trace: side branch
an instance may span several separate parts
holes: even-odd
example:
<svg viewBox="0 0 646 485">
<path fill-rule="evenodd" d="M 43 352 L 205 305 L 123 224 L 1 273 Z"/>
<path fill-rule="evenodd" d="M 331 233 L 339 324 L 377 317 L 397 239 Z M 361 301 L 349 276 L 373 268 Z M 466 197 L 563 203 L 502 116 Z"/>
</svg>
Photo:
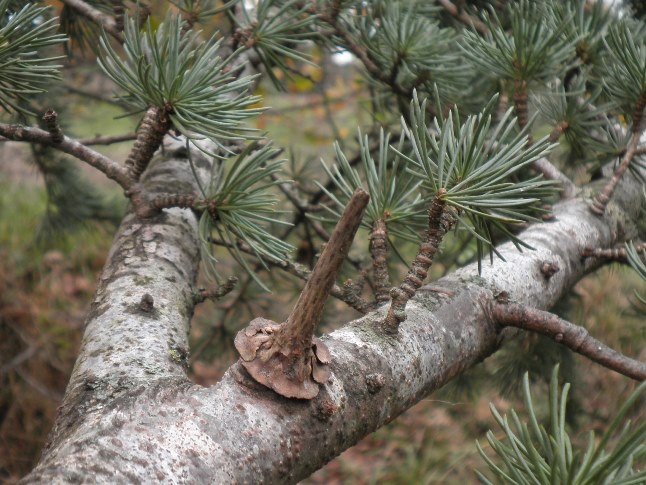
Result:
<svg viewBox="0 0 646 485">
<path fill-rule="evenodd" d="M 443 198 L 447 189 L 441 188 L 434 197 L 428 212 L 428 231 L 425 239 L 420 246 L 418 252 L 404 280 L 399 287 L 391 288 L 391 303 L 386 317 L 382 325 L 384 331 L 388 334 L 397 334 L 400 323 L 406 319 L 405 309 L 408 302 L 422 285 L 427 276 L 429 270 L 433 263 L 434 258 L 445 235 L 456 222 L 451 209 L 447 209 L 446 202 Z"/>
<path fill-rule="evenodd" d="M 624 245 L 613 248 L 592 248 L 588 247 L 583 250 L 582 257 L 587 258 L 592 257 L 597 258 L 601 258 L 626 264 L 628 263 L 628 256 L 626 248 Z M 638 253 L 646 250 L 646 243 L 642 243 L 640 244 L 635 244 L 635 248 Z"/>
<path fill-rule="evenodd" d="M 461 9 L 460 9 L 454 4 L 449 0 L 438 0 L 438 3 L 451 15 L 461 22 L 468 26 L 471 26 L 481 34 L 485 34 L 489 32 L 488 27 L 482 22 L 476 18 L 469 15 Z"/>
<path fill-rule="evenodd" d="M 43 144 L 57 149 L 73 156 L 97 169 L 103 173 L 109 178 L 116 181 L 124 190 L 128 191 L 134 187 L 135 183 L 128 175 L 124 168 L 114 161 L 104 155 L 89 148 L 78 141 L 63 135 L 62 141 L 58 142 L 58 138 L 47 131 L 34 127 L 29 127 L 0 123 L 0 134 L 9 140 Z"/>
<path fill-rule="evenodd" d="M 95 8 L 89 4 L 81 0 L 60 0 L 67 6 L 73 9 L 83 16 L 100 26 L 104 28 L 106 32 L 107 32 L 120 42 L 123 42 L 122 36 L 113 17 L 105 14 Z"/>
<path fill-rule="evenodd" d="M 127 133 L 122 135 L 102 136 L 97 136 L 92 138 L 78 139 L 79 143 L 87 146 L 96 145 L 110 145 L 112 144 L 135 140 L 137 135 L 134 133 Z"/>
<path fill-rule="evenodd" d="M 365 314 L 371 309 L 371 305 L 366 301 L 355 293 L 352 288 L 347 288 L 345 283 L 343 289 L 335 283 L 330 290 L 330 295 L 342 301 L 360 313 Z M 289 260 L 273 261 L 275 260 L 267 260 L 266 263 L 271 266 L 278 268 L 298 278 L 303 281 L 307 282 L 311 275 L 311 271 L 299 264 Z M 255 257 L 256 253 L 245 243 L 240 242 L 234 246 L 242 252 Z M 227 248 L 234 248 L 233 243 L 219 239 L 211 238 L 210 243 Z"/>
<path fill-rule="evenodd" d="M 563 188 L 562 193 L 562 198 L 569 199 L 575 196 L 577 191 L 577 187 L 570 179 L 551 162 L 544 157 L 533 162 L 532 167 L 538 172 L 547 180 L 552 180 L 560 182 Z M 525 129 L 529 121 L 527 82 L 523 80 L 516 80 L 514 84 L 514 94 L 513 98 L 515 111 L 517 116 L 518 124 L 521 129 Z M 550 141 L 556 141 L 561 135 L 567 127 L 565 124 L 561 123 L 550 133 Z M 532 136 L 528 133 L 528 146 L 533 143 Z"/>
<path fill-rule="evenodd" d="M 562 319 L 551 313 L 520 305 L 501 303 L 495 303 L 491 309 L 491 315 L 495 322 L 503 326 L 511 326 L 545 335 L 566 346 L 572 350 L 609 369 L 639 381 L 646 380 L 646 364 L 630 358 L 614 350 L 591 336 L 586 329 Z"/>
<path fill-rule="evenodd" d="M 135 180 L 139 180 L 140 176 L 145 170 L 157 149 L 162 145 L 164 137 L 171 125 L 170 121 L 167 114 L 164 110 L 157 107 L 150 107 L 146 112 L 137 131 L 137 137 L 129 155 L 125 162 L 129 176 Z"/>
<path fill-rule="evenodd" d="M 373 261 L 374 288 L 376 304 L 380 305 L 390 300 L 390 291 L 391 287 L 388 269 L 388 264 L 387 227 L 384 219 L 379 219 L 374 222 L 370 236 L 370 250 Z"/>
<path fill-rule="evenodd" d="M 641 137 L 642 130 L 638 128 L 632 135 L 627 148 L 619 165 L 608 182 L 596 197 L 591 207 L 591 211 L 598 216 L 602 216 L 604 213 L 607 205 L 624 173 L 625 173 L 636 154 L 639 141 Z"/>
<path fill-rule="evenodd" d="M 561 197 L 564 199 L 572 199 L 576 194 L 578 189 L 572 180 L 547 159 L 544 157 L 533 162 L 532 167 L 542 174 L 545 179 L 557 181 L 561 183 L 562 187 Z"/>
</svg>

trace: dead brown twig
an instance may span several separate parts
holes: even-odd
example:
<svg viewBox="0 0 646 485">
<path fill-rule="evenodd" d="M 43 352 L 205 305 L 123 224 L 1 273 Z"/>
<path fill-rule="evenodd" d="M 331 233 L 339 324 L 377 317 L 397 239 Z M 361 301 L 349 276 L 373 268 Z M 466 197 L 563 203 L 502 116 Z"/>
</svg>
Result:
<svg viewBox="0 0 646 485">
<path fill-rule="evenodd" d="M 236 336 L 235 345 L 242 358 L 242 364 L 256 381 L 289 398 L 312 399 L 319 393 L 319 384 L 327 382 L 331 373 L 328 366 L 331 357 L 324 343 L 314 336 L 314 331 L 317 327 L 330 290 L 334 283 L 338 271 L 348 252 L 360 223 L 369 199 L 368 193 L 358 188 L 351 199 L 323 251 L 295 306 L 286 321 L 281 324 L 262 318 L 255 318 L 247 328 L 240 331 Z"/>
</svg>

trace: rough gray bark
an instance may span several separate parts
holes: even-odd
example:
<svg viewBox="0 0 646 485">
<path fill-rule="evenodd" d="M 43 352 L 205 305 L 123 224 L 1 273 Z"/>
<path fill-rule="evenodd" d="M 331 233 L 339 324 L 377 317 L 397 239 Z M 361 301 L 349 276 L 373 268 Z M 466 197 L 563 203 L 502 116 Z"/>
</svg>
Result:
<svg viewBox="0 0 646 485">
<path fill-rule="evenodd" d="M 582 196 L 554 206 L 555 220 L 530 227 L 521 237 L 536 249 L 519 253 L 510 243 L 499 248 L 507 262 L 496 259 L 492 267 L 485 263 L 480 277 L 472 264 L 420 290 L 407 306 L 407 318 L 396 337 L 383 335 L 378 329 L 386 307 L 347 324 L 323 338 L 332 355 L 332 378 L 313 401 L 288 400 L 255 383 L 238 363 L 231 367 L 219 383 L 209 389 L 192 384 L 185 375 L 182 358 L 186 346 L 192 308 L 191 288 L 198 268 L 196 219 L 188 210 L 170 210 L 145 223 L 127 215 L 117 235 L 90 313 L 81 350 L 54 429 L 38 466 L 21 483 L 218 483 L 292 483 L 302 479 L 460 373 L 493 353 L 501 343 L 501 330 L 487 317 L 487 304 L 498 292 L 507 291 L 511 301 L 547 310 L 595 264 L 580 257 L 585 247 L 605 247 L 635 235 L 635 221 L 644 202 L 636 180 L 624 180 L 603 219 L 593 215 Z M 185 184 L 174 192 L 192 184 L 183 160 L 176 158 L 153 165 L 143 181 L 168 193 L 168 184 Z M 548 279 L 540 271 L 545 261 L 556 263 L 560 270 Z M 153 297 L 153 310 L 145 311 L 140 299 L 147 293 Z"/>
</svg>

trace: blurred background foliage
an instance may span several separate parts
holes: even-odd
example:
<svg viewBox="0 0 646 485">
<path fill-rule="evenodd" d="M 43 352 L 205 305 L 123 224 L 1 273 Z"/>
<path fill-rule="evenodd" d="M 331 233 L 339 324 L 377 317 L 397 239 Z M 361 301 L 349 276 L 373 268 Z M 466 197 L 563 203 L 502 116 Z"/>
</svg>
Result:
<svg viewBox="0 0 646 485">
<path fill-rule="evenodd" d="M 53 421 L 81 340 L 83 322 L 114 231 L 126 208 L 119 190 L 101 175 L 51 150 L 0 141 L 0 398 L 0 480 L 12 484 L 34 466 Z M 561 362 L 561 378 L 573 383 L 567 417 L 574 443 L 585 443 L 587 429 L 602 431 L 620 403 L 634 387 L 628 380 L 593 364 L 540 336 L 517 334 L 513 343 L 370 436 L 303 482 L 309 484 L 416 484 L 475 483 L 474 468 L 484 468 L 473 440 L 495 426 L 488 406 L 491 401 L 502 414 L 512 407 L 522 412 L 524 406 L 520 390 L 523 374 L 529 370 L 539 415 L 547 416 L 547 401 L 541 409 L 539 396 L 546 396 L 552 365 Z M 264 67 L 272 73 L 253 92 L 264 99 L 260 105 L 272 107 L 252 122 L 287 158 L 279 178 L 292 180 L 301 195 L 324 198 L 315 182 L 329 181 L 319 161 L 335 162 L 335 141 L 344 153 L 358 153 L 357 126 L 377 140 L 380 125 L 398 130 L 402 100 L 385 94 L 384 86 L 363 76 L 355 59 L 308 44 L 293 44 L 297 56 L 285 57 L 270 48 L 259 53 Z M 242 272 L 224 248 L 217 248 L 218 270 L 241 278 L 234 291 L 218 302 L 205 302 L 197 308 L 191 333 L 191 374 L 196 383 L 213 385 L 237 356 L 232 344 L 235 333 L 257 315 L 282 322 L 303 284 L 288 273 L 267 270 L 249 260 L 272 293 L 264 292 L 252 277 Z M 66 134 L 82 139 L 133 133 L 137 121 L 113 94 L 115 86 L 96 69 L 94 53 L 98 32 L 90 28 L 69 45 L 62 81 L 46 94 L 29 97 L 27 109 L 39 113 L 51 107 L 59 113 Z M 633 291 L 644 293 L 644 282 L 626 266 L 612 264 L 581 281 L 559 304 L 556 313 L 584 326 L 596 337 L 625 354 L 645 359 L 646 325 Z M 463 27 L 433 2 L 416 2 L 419 9 L 428 6 L 438 22 L 429 26 L 410 19 L 413 35 L 428 35 L 428 29 L 446 29 L 445 42 L 431 54 L 411 52 L 412 63 L 451 63 L 456 69 L 436 79 L 442 103 L 457 102 L 468 114 L 502 86 L 484 77 L 474 78 L 448 29 Z M 477 257 L 474 238 L 465 231 L 449 234 L 430 274 L 431 281 Z M 294 260 L 311 268 L 321 241 L 311 224 L 303 224 L 292 230 L 276 224 L 272 233 L 295 246 Z M 343 303 L 330 299 L 320 332 L 327 332 L 359 314 Z M 345 267 L 339 281 L 357 277 L 356 265 L 368 263 L 368 232 L 359 232 L 350 264 Z M 189 18 L 209 35 L 217 30 L 229 32 L 232 24 L 223 12 Z M 494 6 L 504 27 L 511 25 L 503 8 L 507 0 L 454 1 L 459 7 Z M 97 149 L 116 160 L 125 160 L 130 143 L 96 145 Z M 169 2 L 150 0 L 152 25 L 162 20 Z M 396 248 L 403 259 L 412 260 L 416 245 L 404 241 Z M 406 90 L 414 80 L 404 65 L 395 78 Z M 390 267 L 394 282 L 402 277 L 406 268 L 393 256 Z M 575 166 L 570 172 L 579 182 L 587 179 L 585 172 Z M 391 69 L 392 56 L 384 56 L 380 69 Z M 386 9 L 399 9 L 404 2 L 384 3 Z M 47 0 L 56 13 L 61 11 L 60 2 Z M 632 2 L 638 14 L 644 15 L 642 2 Z M 73 12 L 64 12 L 65 21 L 74 24 Z M 417 87 L 432 90 L 431 79 Z M 566 101 L 551 110 L 568 109 Z M 211 282 L 204 276 L 199 283 L 207 287 Z M 109 2 L 95 2 L 105 11 Z M 574 149 L 567 157 L 580 157 Z M 286 201 L 280 208 L 292 209 Z M 186 2 L 174 2 L 180 9 Z"/>
</svg>

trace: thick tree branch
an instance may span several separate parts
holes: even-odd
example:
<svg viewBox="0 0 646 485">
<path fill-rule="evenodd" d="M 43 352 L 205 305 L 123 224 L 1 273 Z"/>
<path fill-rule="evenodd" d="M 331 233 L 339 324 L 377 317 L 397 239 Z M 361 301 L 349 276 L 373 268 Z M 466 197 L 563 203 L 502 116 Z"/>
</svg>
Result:
<svg viewBox="0 0 646 485">
<path fill-rule="evenodd" d="M 489 321 L 484 308 L 494 295 L 505 289 L 515 303 L 541 309 L 552 307 L 575 282 L 599 263 L 579 257 L 585 247 L 609 247 L 620 233 L 629 239 L 636 235 L 635 221 L 644 204 L 640 183 L 627 175 L 610 203 L 615 207 L 601 219 L 591 214 L 585 200 L 575 199 L 556 204 L 554 221 L 529 227 L 521 237 L 536 250 L 519 253 L 511 243 L 498 248 L 507 261 L 497 259 L 478 276 L 476 265 L 468 266 L 434 283 L 442 292 L 421 288 L 406 307 L 407 318 L 395 338 L 383 336 L 378 328 L 385 315 L 383 308 L 347 325 L 323 338 L 332 355 L 332 376 L 317 398 L 308 402 L 287 400 L 251 380 L 239 364 L 234 365 L 217 385 L 209 389 L 193 385 L 182 375 L 181 352 L 169 352 L 169 347 L 186 344 L 190 310 L 184 298 L 197 269 L 195 217 L 187 210 L 164 211 L 156 220 L 140 224 L 128 216 L 117 237 L 98 290 L 94 311 L 88 318 L 84 343 L 54 432 L 38 466 L 22 483 L 60 483 L 92 479 L 96 484 L 152 480 L 221 483 L 295 483 L 474 364 L 493 353 L 499 344 L 500 329 Z M 146 292 L 152 294 L 159 319 L 127 312 Z M 165 177 L 177 180 L 184 167 L 177 162 L 159 164 Z M 547 280 L 539 270 L 546 261 L 559 266 L 560 270 Z M 158 179 L 166 191 L 168 182 Z M 191 187 L 172 187 L 179 192 Z"/>
<path fill-rule="evenodd" d="M 0 123 L 0 134 L 6 138 L 14 141 L 18 141 L 43 144 L 57 149 L 73 156 L 97 169 L 103 173 L 109 178 L 116 181 L 123 189 L 127 191 L 132 189 L 136 182 L 130 178 L 124 168 L 106 156 L 89 148 L 78 141 L 66 136 L 59 142 L 50 132 L 34 127 L 29 127 Z"/>
<path fill-rule="evenodd" d="M 504 303 L 494 303 L 490 309 L 493 320 L 501 326 L 512 326 L 544 335 L 599 364 L 614 371 L 636 380 L 641 381 L 646 380 L 646 364 L 628 357 L 614 350 L 591 336 L 585 328 L 566 321 L 551 313 L 520 305 Z"/>
</svg>

